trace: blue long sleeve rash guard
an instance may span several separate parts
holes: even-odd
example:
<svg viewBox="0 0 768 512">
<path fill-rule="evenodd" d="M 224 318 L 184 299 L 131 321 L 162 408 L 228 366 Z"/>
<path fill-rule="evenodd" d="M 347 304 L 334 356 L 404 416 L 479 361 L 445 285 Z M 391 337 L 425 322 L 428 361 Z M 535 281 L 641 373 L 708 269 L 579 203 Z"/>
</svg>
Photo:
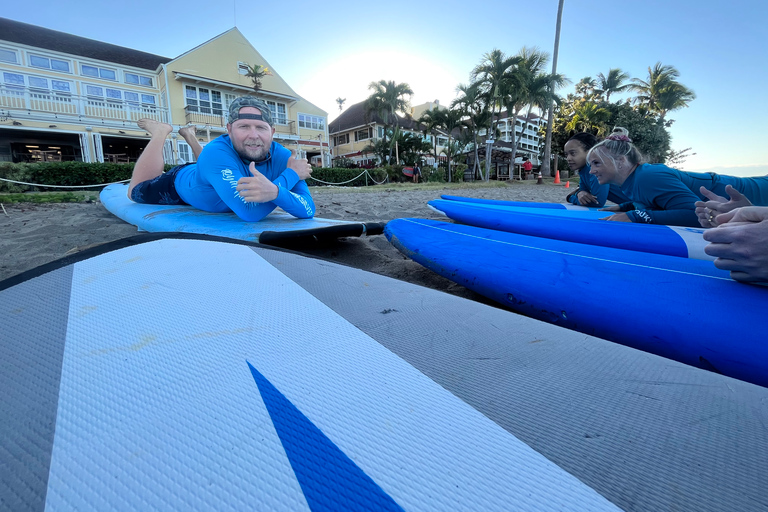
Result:
<svg viewBox="0 0 768 512">
<path fill-rule="evenodd" d="M 238 180 L 243 177 L 251 177 L 249 163 L 242 160 L 232 145 L 229 135 L 223 135 L 206 145 L 196 164 L 189 165 L 180 170 L 175 179 L 176 190 L 185 202 L 201 210 L 216 213 L 232 211 L 245 221 L 258 221 L 265 217 L 278 206 L 293 216 L 300 218 L 310 218 L 314 216 L 315 206 L 305 182 L 299 178 L 295 171 L 287 168 L 287 162 L 291 155 L 290 151 L 279 144 L 273 141 L 270 147 L 269 157 L 263 162 L 256 164 L 256 169 L 278 187 L 278 197 L 272 201 L 263 203 L 245 202 L 236 189 Z"/>
<path fill-rule="evenodd" d="M 570 202 L 575 205 L 595 207 L 603 207 L 608 199 L 617 204 L 626 203 L 632 201 L 626 197 L 618 186 L 613 184 L 600 185 L 596 176 L 590 174 L 591 167 L 587 164 L 578 171 L 580 179 L 579 186 L 579 190 L 569 198 Z M 597 198 L 597 204 L 582 205 L 578 198 L 578 191 L 585 191 L 591 194 Z"/>
<path fill-rule="evenodd" d="M 621 205 L 632 222 L 700 227 L 695 211 L 695 201 L 708 200 L 700 192 L 701 185 L 720 196 L 728 197 L 725 191 L 726 186 L 730 185 L 743 194 L 756 206 L 768 206 L 768 177 L 745 178 L 708 173 L 692 173 L 670 168 L 662 164 L 640 164 L 621 186 L 621 191 L 630 198 L 631 203 Z"/>
</svg>

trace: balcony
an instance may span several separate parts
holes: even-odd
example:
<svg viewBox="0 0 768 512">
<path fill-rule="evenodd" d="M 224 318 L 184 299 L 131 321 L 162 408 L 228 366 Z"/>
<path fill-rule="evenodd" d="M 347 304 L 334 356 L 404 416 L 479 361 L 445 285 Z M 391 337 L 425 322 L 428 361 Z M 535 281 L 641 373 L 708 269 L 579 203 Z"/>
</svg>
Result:
<svg viewBox="0 0 768 512">
<path fill-rule="evenodd" d="M 193 106 L 185 106 L 185 117 L 187 124 L 202 125 L 207 125 L 213 127 L 225 127 L 227 123 L 227 118 L 224 111 L 220 108 L 216 108 Z"/>
<path fill-rule="evenodd" d="M 6 110 L 10 116 L 16 119 L 27 119 L 47 122 L 54 121 L 96 125 L 117 126 L 122 127 L 134 125 L 138 119 L 149 118 L 168 123 L 168 112 L 157 106 L 89 96 L 80 96 L 69 93 L 4 84 L 0 84 L 0 108 Z"/>
<path fill-rule="evenodd" d="M 187 105 L 185 108 L 185 119 L 188 124 L 207 126 L 214 128 L 225 128 L 228 122 L 228 111 L 221 108 Z M 282 139 L 298 140 L 299 138 L 295 128 L 295 121 L 286 119 L 286 117 L 280 117 L 272 120 L 276 129 L 275 138 Z"/>
</svg>

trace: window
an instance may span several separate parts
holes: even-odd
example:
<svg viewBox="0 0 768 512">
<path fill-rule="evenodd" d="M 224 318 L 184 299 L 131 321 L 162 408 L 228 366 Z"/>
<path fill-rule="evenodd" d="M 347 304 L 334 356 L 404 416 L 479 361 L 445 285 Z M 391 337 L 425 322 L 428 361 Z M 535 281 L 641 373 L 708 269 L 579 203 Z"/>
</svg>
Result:
<svg viewBox="0 0 768 512">
<path fill-rule="evenodd" d="M 116 80 L 116 74 L 115 70 L 104 68 L 83 64 L 81 67 L 81 75 L 97 78 L 101 78 L 107 80 Z"/>
<path fill-rule="evenodd" d="M 18 63 L 18 60 L 16 52 L 8 49 L 0 48 L 0 61 L 16 64 Z"/>
<path fill-rule="evenodd" d="M 45 78 L 33 77 L 29 77 L 29 84 L 30 88 L 43 89 L 48 90 L 48 80 Z"/>
<path fill-rule="evenodd" d="M 85 87 L 85 92 L 89 100 L 102 102 L 105 101 L 112 107 L 119 107 L 124 104 L 137 108 L 142 107 L 145 109 L 150 108 L 154 108 L 156 104 L 156 97 L 152 95 L 142 94 L 130 91 L 125 91 L 117 89 L 86 84 Z"/>
<path fill-rule="evenodd" d="M 356 131 L 355 134 L 355 142 L 365 140 L 372 138 L 372 134 L 373 130 L 371 127 L 365 129 Z"/>
<path fill-rule="evenodd" d="M 384 127 L 380 126 L 378 126 L 377 129 L 377 137 L 383 140 L 385 131 L 384 132 Z"/>
<path fill-rule="evenodd" d="M 303 128 L 308 128 L 318 130 L 325 130 L 325 119 L 321 117 L 308 115 L 304 114 L 298 114 L 299 126 Z"/>
<path fill-rule="evenodd" d="M 35 67 L 48 69 L 69 73 L 70 71 L 70 64 L 68 61 L 29 54 L 29 62 L 30 66 Z"/>
<path fill-rule="evenodd" d="M 152 77 L 130 73 L 124 73 L 125 83 L 153 87 L 153 81 Z"/>
<path fill-rule="evenodd" d="M 448 139 L 444 137 L 439 137 L 438 135 L 437 140 L 437 145 L 440 146 L 447 146 L 448 142 Z"/>
<path fill-rule="evenodd" d="M 247 64 L 243 62 L 238 62 L 238 73 L 241 75 L 246 75 L 248 74 L 250 70 L 248 64 Z"/>
<path fill-rule="evenodd" d="M 41 94 L 49 94 L 52 90 L 60 100 L 63 97 L 68 97 L 72 91 L 72 85 L 69 81 L 55 80 L 41 77 L 27 76 L 21 74 L 4 72 L 3 79 L 7 91 L 13 94 L 23 94 L 25 85 L 30 88 L 30 92 L 38 97 Z"/>
<path fill-rule="evenodd" d="M 179 164 L 185 163 L 194 162 L 194 155 L 192 151 L 190 146 L 185 142 L 179 141 L 178 144 L 178 150 L 179 160 Z"/>
<path fill-rule="evenodd" d="M 282 103 L 278 103 L 271 101 L 266 101 L 271 111 L 274 124 L 280 124 L 284 125 L 287 124 L 286 104 Z"/>
<path fill-rule="evenodd" d="M 223 115 L 223 106 L 221 93 L 217 91 L 195 86 L 185 85 L 185 98 L 187 110 L 191 112 L 197 112 L 205 114 L 210 114 L 219 116 Z"/>
<path fill-rule="evenodd" d="M 334 145 L 337 146 L 349 143 L 349 133 L 345 134 L 334 137 Z"/>
</svg>

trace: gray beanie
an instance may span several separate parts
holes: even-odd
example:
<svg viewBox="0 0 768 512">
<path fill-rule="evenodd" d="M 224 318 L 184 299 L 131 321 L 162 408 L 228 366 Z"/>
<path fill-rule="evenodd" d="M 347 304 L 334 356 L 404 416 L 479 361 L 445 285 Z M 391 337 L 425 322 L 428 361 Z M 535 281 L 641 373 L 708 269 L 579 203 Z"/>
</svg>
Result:
<svg viewBox="0 0 768 512">
<path fill-rule="evenodd" d="M 261 111 L 261 120 L 265 121 L 271 126 L 273 126 L 272 119 L 272 114 L 270 108 L 264 101 L 253 96 L 241 96 L 234 100 L 229 107 L 229 123 L 232 123 L 239 119 L 255 118 L 253 114 L 247 114 L 241 115 L 239 110 L 245 107 L 254 107 Z"/>
</svg>

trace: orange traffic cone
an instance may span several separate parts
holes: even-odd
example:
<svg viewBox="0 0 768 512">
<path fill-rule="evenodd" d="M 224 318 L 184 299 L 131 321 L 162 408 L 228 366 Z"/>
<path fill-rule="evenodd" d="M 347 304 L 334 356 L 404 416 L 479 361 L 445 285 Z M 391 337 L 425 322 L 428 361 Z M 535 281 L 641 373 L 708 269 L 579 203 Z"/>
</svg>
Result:
<svg viewBox="0 0 768 512">
<path fill-rule="evenodd" d="M 569 188 L 569 183 L 571 182 L 567 181 L 564 188 Z"/>
<path fill-rule="evenodd" d="M 543 184 L 542 175 L 541 171 L 539 171 L 537 180 L 537 184 Z"/>
<path fill-rule="evenodd" d="M 559 184 L 561 183 L 560 178 L 560 171 L 556 169 L 555 174 L 554 184 Z"/>
</svg>

